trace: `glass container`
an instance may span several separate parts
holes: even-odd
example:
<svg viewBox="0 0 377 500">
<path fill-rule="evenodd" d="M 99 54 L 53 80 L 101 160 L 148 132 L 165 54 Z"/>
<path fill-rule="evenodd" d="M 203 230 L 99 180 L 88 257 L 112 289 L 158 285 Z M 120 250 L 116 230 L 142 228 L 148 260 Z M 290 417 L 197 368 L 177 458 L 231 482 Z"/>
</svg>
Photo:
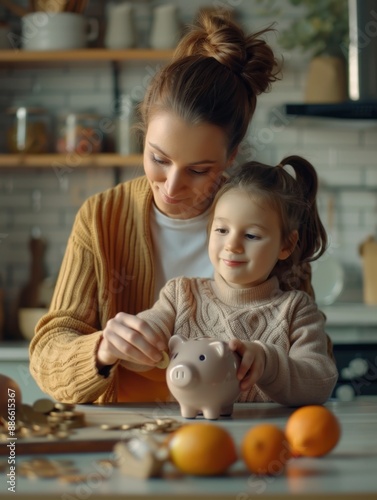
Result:
<svg viewBox="0 0 377 500">
<path fill-rule="evenodd" d="M 39 154 L 48 152 L 49 146 L 49 141 L 50 119 L 48 112 L 43 108 L 36 108 L 20 106 L 7 109 L 6 112 L 10 119 L 10 124 L 7 130 L 6 139 L 7 148 L 10 153 L 16 153 Z"/>
<path fill-rule="evenodd" d="M 101 118 L 98 114 L 84 113 L 70 113 L 58 117 L 58 124 L 56 146 L 57 153 L 76 153 L 83 156 L 94 153 L 98 153 L 103 150 L 104 134 L 100 125 Z"/>
</svg>

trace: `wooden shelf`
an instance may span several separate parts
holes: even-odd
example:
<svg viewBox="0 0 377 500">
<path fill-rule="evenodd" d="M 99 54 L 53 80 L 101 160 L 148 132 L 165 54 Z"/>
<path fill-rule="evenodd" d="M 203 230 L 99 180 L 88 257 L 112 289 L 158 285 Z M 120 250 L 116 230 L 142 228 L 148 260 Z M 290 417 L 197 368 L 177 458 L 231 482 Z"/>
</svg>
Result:
<svg viewBox="0 0 377 500">
<path fill-rule="evenodd" d="M 0 50 L 0 63 L 9 63 L 46 62 L 103 61 L 135 61 L 158 60 L 170 59 L 173 54 L 174 50 L 132 49 L 128 49 L 112 50 L 100 48 L 98 49 L 80 49 L 65 51 L 67 50 L 41 51 L 9 50 Z"/>
<path fill-rule="evenodd" d="M 143 164 L 143 155 L 130 155 L 126 156 L 113 153 L 109 153 L 95 154 L 81 157 L 77 154 L 71 154 L 36 154 L 32 155 L 4 154 L 0 154 L 0 168 L 26 167 L 27 168 L 57 168 L 65 166 L 68 168 L 109 167 L 134 167 Z"/>
</svg>

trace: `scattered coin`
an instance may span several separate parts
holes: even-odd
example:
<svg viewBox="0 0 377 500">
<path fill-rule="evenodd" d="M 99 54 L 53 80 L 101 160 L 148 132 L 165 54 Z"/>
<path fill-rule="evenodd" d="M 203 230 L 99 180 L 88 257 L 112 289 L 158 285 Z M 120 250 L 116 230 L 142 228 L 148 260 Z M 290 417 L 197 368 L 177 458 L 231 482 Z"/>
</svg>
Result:
<svg viewBox="0 0 377 500">
<path fill-rule="evenodd" d="M 84 482 L 86 482 L 88 478 L 87 474 L 83 474 L 77 473 L 79 474 L 69 474 L 61 475 L 59 478 L 59 482 L 73 484 Z"/>
<path fill-rule="evenodd" d="M 23 477 L 32 478 L 54 479 L 66 474 L 77 474 L 78 472 L 74 466 L 72 461 L 62 460 L 52 460 L 42 457 L 38 457 L 32 459 L 23 461 L 18 464 L 17 472 Z"/>
<path fill-rule="evenodd" d="M 106 468 L 111 469 L 115 468 L 118 465 L 116 460 L 112 459 L 100 459 L 95 462 L 99 465 L 99 466 L 106 469 Z"/>
<path fill-rule="evenodd" d="M 86 425 L 84 412 L 74 411 L 75 405 L 68 403 L 55 402 L 47 398 L 42 398 L 35 401 L 32 406 L 27 404 L 22 404 L 17 412 L 17 419 L 15 427 L 15 437 L 20 438 L 45 437 L 49 439 L 67 439 L 74 429 L 82 427 Z M 6 441 L 8 437 L 7 432 L 7 423 L 3 418 L 0 422 L 0 442 Z"/>
<path fill-rule="evenodd" d="M 42 398 L 35 401 L 32 408 L 36 412 L 42 413 L 43 414 L 47 414 L 54 410 L 55 406 L 55 402 L 51 400 L 46 398 Z"/>
<path fill-rule="evenodd" d="M 70 411 L 74 410 L 75 406 L 74 404 L 61 402 L 56 402 L 54 406 L 56 410 L 61 411 Z"/>
<path fill-rule="evenodd" d="M 162 354 L 162 359 L 155 365 L 157 368 L 164 369 L 169 365 L 170 360 L 169 356 L 167 352 L 163 351 Z"/>
</svg>

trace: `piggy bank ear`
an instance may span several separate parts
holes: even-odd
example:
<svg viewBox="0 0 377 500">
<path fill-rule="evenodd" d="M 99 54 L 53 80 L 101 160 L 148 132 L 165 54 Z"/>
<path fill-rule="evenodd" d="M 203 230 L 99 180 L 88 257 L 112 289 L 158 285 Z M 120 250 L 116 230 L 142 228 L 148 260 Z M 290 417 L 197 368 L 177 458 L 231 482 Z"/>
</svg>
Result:
<svg viewBox="0 0 377 500">
<path fill-rule="evenodd" d="M 214 341 L 209 344 L 209 346 L 210 346 L 216 350 L 218 354 L 221 358 L 225 357 L 225 346 L 224 342 L 220 341 Z"/>
<path fill-rule="evenodd" d="M 183 344 L 187 342 L 187 339 L 184 337 L 178 334 L 177 335 L 173 335 L 170 339 L 168 343 L 169 350 L 171 351 L 175 350 L 175 351 L 179 350 L 179 349 Z"/>
</svg>

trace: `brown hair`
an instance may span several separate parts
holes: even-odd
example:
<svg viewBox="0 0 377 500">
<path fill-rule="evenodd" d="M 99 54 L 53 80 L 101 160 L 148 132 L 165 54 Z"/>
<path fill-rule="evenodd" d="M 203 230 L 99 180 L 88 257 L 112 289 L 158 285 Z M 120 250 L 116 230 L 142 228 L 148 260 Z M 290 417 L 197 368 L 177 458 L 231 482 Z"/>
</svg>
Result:
<svg viewBox="0 0 377 500">
<path fill-rule="evenodd" d="M 271 83 L 278 79 L 278 68 L 272 50 L 260 36 L 271 30 L 270 28 L 251 35 L 246 35 L 241 28 L 224 13 L 213 14 L 203 11 L 199 17 L 197 24 L 191 27 L 179 43 L 172 62 L 155 75 L 139 108 L 141 121 L 140 128 L 145 134 L 150 118 L 161 111 L 171 111 L 188 123 L 209 123 L 221 127 L 229 137 L 228 151 L 230 155 L 240 143 L 247 131 L 248 126 L 255 110 L 257 95 L 268 90 Z"/>
<path fill-rule="evenodd" d="M 317 259 L 325 252 L 327 245 L 327 234 L 319 216 L 316 199 L 318 187 L 318 177 L 312 164 L 300 156 L 290 156 L 283 159 L 278 166 L 274 167 L 254 161 L 243 164 L 221 188 L 216 195 L 212 207 L 209 225 L 210 228 L 217 201 L 227 192 L 233 189 L 242 189 L 251 195 L 264 200 L 279 214 L 282 232 L 281 237 L 285 244 L 291 243 L 290 237 L 296 229 L 298 233 L 298 241 L 294 250 L 288 259 L 284 261 L 278 261 L 272 273 L 278 275 L 282 285 L 287 288 L 298 288 L 297 281 L 298 276 L 293 276 L 289 272 L 293 267 L 308 263 Z M 285 164 L 291 166 L 293 170 L 294 176 L 284 169 Z"/>
</svg>

